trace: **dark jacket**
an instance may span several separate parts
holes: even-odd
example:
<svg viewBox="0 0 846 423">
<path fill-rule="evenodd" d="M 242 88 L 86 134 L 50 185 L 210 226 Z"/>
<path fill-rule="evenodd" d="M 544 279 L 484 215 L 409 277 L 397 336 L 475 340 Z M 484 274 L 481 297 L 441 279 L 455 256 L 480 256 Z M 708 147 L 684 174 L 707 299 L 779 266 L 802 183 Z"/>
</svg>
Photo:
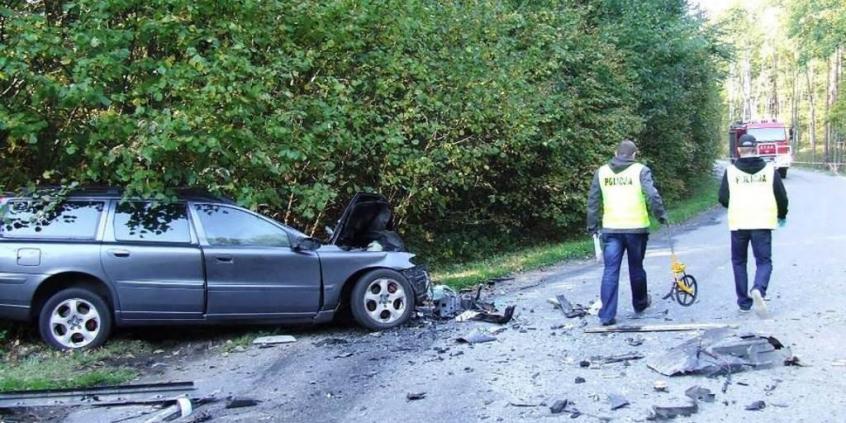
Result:
<svg viewBox="0 0 846 423">
<path fill-rule="evenodd" d="M 777 205 L 777 213 L 778 219 L 785 219 L 788 211 L 788 197 L 781 178 L 777 171 L 775 173 L 773 183 L 773 190 Z M 750 174 L 754 174 L 765 168 L 766 162 L 759 157 L 748 157 L 738 159 L 734 165 L 741 171 Z M 726 208 L 729 206 L 730 192 L 728 184 L 727 170 L 723 176 L 719 192 L 719 202 Z"/>
<path fill-rule="evenodd" d="M 667 222 L 667 217 L 661 196 L 655 187 L 651 171 L 648 167 L 644 166 L 640 174 L 640 181 L 642 189 L 653 214 L 662 222 Z M 587 212 L 587 229 L 589 233 L 594 233 L 598 231 L 601 220 L 602 206 L 602 194 L 597 170 L 594 175 L 588 197 Z M 626 159 L 616 157 L 608 163 L 611 169 L 615 174 L 623 171 L 636 162 L 634 160 Z M 608 233 L 647 233 L 649 228 L 627 229 L 621 229 L 603 228 L 603 232 Z"/>
</svg>

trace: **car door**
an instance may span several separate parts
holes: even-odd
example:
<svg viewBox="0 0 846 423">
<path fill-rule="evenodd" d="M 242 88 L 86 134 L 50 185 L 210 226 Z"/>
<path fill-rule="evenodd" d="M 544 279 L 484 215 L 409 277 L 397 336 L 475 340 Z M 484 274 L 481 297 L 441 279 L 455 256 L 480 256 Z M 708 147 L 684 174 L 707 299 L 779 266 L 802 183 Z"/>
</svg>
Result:
<svg viewBox="0 0 846 423">
<path fill-rule="evenodd" d="M 122 202 L 116 201 L 101 248 L 101 262 L 106 273 L 113 282 L 118 295 L 120 318 L 126 320 L 158 320 L 201 319 L 205 310 L 205 284 L 202 255 L 196 235 L 192 232 L 186 203 L 155 204 L 147 202 Z"/>
<path fill-rule="evenodd" d="M 207 291 L 207 312 L 209 318 L 291 318 L 313 315 L 318 311 L 322 289 L 319 258 L 314 251 L 296 251 L 292 249 L 289 233 L 279 224 L 249 211 L 236 207 L 224 205 L 195 203 L 191 207 L 203 250 L 206 269 Z"/>
</svg>

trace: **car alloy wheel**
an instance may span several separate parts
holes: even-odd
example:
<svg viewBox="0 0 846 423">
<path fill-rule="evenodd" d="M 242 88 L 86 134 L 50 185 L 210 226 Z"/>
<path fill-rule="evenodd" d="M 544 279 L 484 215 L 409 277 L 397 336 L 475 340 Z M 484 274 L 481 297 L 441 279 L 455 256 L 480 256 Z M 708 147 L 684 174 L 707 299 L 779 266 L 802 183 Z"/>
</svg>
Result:
<svg viewBox="0 0 846 423">
<path fill-rule="evenodd" d="M 39 332 L 43 340 L 53 347 L 60 350 L 79 349 L 89 349 L 101 346 L 109 336 L 112 328 L 112 319 L 111 308 L 102 295 L 96 292 L 96 288 L 92 289 L 88 287 L 71 287 L 52 294 L 40 307 L 38 320 Z"/>
<path fill-rule="evenodd" d="M 371 319 L 382 324 L 391 324 L 402 318 L 408 305 L 408 295 L 400 282 L 389 278 L 379 278 L 370 282 L 365 290 L 363 299 L 365 310 Z"/>
<path fill-rule="evenodd" d="M 85 299 L 79 298 L 70 298 L 59 303 L 51 310 L 49 323 L 50 333 L 54 340 L 64 348 L 73 349 L 85 347 L 92 343 L 100 333 L 102 327 L 100 314 L 95 306 Z"/>
</svg>

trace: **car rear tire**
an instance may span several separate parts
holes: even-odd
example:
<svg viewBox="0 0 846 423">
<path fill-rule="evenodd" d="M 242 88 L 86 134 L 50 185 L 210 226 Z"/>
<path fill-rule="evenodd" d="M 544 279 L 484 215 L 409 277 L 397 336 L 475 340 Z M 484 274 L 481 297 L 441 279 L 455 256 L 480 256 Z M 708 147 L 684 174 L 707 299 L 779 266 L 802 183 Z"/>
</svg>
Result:
<svg viewBox="0 0 846 423">
<path fill-rule="evenodd" d="M 410 317 L 413 311 L 415 302 L 415 295 L 412 287 L 405 277 L 398 272 L 388 269 L 377 269 L 367 273 L 358 280 L 350 295 L 350 309 L 355 320 L 360 325 L 371 330 L 382 330 L 392 328 L 404 324 Z"/>
<path fill-rule="evenodd" d="M 79 349 L 89 349 L 101 346 L 109 336 L 112 325 L 112 315 L 109 307 L 103 298 L 90 290 L 83 288 L 69 288 L 53 294 L 42 306 L 39 315 L 38 323 L 40 335 L 44 341 L 54 348 L 62 350 Z"/>
</svg>

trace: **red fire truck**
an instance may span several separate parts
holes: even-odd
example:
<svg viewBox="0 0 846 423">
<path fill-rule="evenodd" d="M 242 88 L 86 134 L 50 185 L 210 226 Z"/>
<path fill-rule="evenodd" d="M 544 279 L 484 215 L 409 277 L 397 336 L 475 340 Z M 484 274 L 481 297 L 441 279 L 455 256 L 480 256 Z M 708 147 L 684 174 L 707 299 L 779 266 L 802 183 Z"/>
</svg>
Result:
<svg viewBox="0 0 846 423">
<path fill-rule="evenodd" d="M 749 134 L 755 137 L 757 142 L 757 155 L 767 161 L 773 163 L 782 178 L 786 178 L 788 170 L 793 160 L 790 142 L 793 136 L 793 129 L 775 120 L 766 121 L 738 122 L 731 125 L 729 133 L 729 150 L 732 163 L 739 157 L 737 149 L 737 140 L 744 134 Z"/>
</svg>

